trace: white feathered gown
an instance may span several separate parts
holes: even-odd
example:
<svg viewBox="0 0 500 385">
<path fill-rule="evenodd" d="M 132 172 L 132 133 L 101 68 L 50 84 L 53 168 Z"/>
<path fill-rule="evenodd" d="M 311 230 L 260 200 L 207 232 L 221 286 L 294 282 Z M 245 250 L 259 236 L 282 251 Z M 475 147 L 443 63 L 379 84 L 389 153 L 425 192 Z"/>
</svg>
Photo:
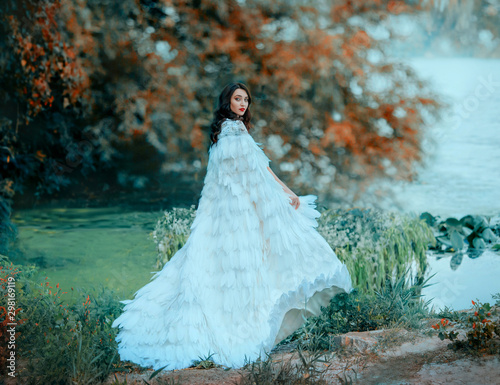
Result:
<svg viewBox="0 0 500 385">
<path fill-rule="evenodd" d="M 320 214 L 315 208 L 315 195 L 299 196 L 301 204 L 297 211 L 290 203 L 290 198 L 267 169 L 270 161 L 239 120 L 225 120 L 217 143 L 210 148 L 207 172 L 196 215 L 187 243 L 152 277 L 150 282 L 137 291 L 134 299 L 121 301 L 126 304 L 123 312 L 113 323 L 113 327 L 121 326 L 116 339 L 121 360 L 128 360 L 145 367 L 157 369 L 166 366 L 165 370 L 186 368 L 192 365 L 192 361 L 212 354 L 213 362 L 236 368 L 265 355 L 279 342 L 299 327 L 307 316 L 320 314 L 320 306 L 326 306 L 332 296 L 339 292 L 352 290 L 350 275 L 323 237 L 315 229 Z"/>
</svg>

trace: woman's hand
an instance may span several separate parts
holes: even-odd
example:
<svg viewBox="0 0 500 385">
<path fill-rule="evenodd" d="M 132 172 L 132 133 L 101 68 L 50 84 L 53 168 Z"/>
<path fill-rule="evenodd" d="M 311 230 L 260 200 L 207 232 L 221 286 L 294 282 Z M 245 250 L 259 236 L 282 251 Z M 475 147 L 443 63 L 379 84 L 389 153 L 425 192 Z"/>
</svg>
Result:
<svg viewBox="0 0 500 385">
<path fill-rule="evenodd" d="M 294 195 L 291 195 L 292 202 L 290 204 L 293 206 L 295 206 L 295 209 L 298 209 L 300 205 L 300 201 L 297 195 L 293 194 Z"/>
<path fill-rule="evenodd" d="M 288 194 L 289 194 L 292 201 L 290 204 L 296 208 L 294 209 L 298 209 L 300 205 L 300 201 L 297 195 L 284 184 L 274 173 L 270 168 L 271 167 L 266 167 L 273 176 L 278 183 L 282 186 L 284 191 Z"/>
</svg>

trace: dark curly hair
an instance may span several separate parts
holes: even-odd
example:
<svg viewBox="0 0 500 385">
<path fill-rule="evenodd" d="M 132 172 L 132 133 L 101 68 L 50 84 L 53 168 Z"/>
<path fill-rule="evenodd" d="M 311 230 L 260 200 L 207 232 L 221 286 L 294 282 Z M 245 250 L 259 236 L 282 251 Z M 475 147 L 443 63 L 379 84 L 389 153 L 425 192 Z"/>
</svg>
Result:
<svg viewBox="0 0 500 385">
<path fill-rule="evenodd" d="M 210 132 L 211 145 L 215 144 L 221 131 L 221 125 L 224 119 L 229 119 L 242 120 L 248 131 L 251 127 L 250 122 L 251 118 L 250 107 L 252 100 L 250 92 L 248 88 L 244 83 L 234 82 L 226 85 L 219 96 L 218 108 L 214 112 L 213 119 L 211 125 L 211 134 Z M 232 111 L 230 107 L 231 103 L 231 98 L 233 94 L 238 89 L 243 89 L 248 95 L 248 106 L 243 116 L 241 117 Z"/>
</svg>

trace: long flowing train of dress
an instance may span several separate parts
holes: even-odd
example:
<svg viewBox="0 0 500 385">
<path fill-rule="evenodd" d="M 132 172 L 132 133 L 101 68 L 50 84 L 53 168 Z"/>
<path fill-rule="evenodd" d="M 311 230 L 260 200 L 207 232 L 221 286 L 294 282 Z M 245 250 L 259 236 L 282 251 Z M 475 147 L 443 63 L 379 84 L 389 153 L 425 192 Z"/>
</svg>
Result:
<svg viewBox="0 0 500 385">
<path fill-rule="evenodd" d="M 290 203 L 290 198 L 267 169 L 270 161 L 239 120 L 224 120 L 217 143 L 210 148 L 208 165 L 200 200 L 187 242 L 164 266 L 162 270 L 155 273 L 148 284 L 136 291 L 134 299 L 121 301 L 125 305 L 123 313 L 113 322 L 112 327 L 121 327 L 116 338 L 120 357 L 146 367 L 169 370 L 186 368 L 192 365 L 192 361 L 212 354 L 213 362 L 237 368 L 270 352 L 275 345 L 299 327 L 309 315 L 317 315 L 336 293 L 352 290 L 350 275 L 326 241 L 316 230 L 319 214 L 314 203 L 316 197 L 312 195 L 300 196 L 300 207 L 296 210 Z"/>
</svg>

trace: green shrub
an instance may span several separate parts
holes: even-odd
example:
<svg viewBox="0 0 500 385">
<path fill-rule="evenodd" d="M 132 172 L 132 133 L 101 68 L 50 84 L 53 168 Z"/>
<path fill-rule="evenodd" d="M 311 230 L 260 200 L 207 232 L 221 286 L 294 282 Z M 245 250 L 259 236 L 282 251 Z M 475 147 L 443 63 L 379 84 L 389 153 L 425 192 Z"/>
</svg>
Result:
<svg viewBox="0 0 500 385">
<path fill-rule="evenodd" d="M 49 383 L 54 384 L 89 384 L 104 380 L 113 369 L 113 365 L 118 361 L 117 347 L 115 339 L 116 329 L 111 328 L 112 321 L 118 316 L 121 306 L 117 297 L 108 289 L 95 290 L 87 293 L 77 290 L 77 301 L 70 306 L 63 299 L 68 293 L 61 291 L 58 284 L 53 287 L 48 281 L 39 283 L 31 280 L 36 268 L 19 266 L 16 278 L 16 306 L 20 309 L 17 318 L 24 320 L 18 327 L 19 335 L 16 341 L 18 355 L 26 361 L 26 367 L 18 373 L 18 378 L 29 384 Z M 5 298 L 6 292 L 2 287 L 2 297 Z M 5 260 L 2 267 L 8 266 Z"/>
<path fill-rule="evenodd" d="M 494 352 L 499 351 L 499 347 L 494 345 L 494 335 L 500 336 L 500 321 L 491 319 L 493 315 L 497 315 L 498 311 L 488 303 L 482 303 L 477 300 L 472 302 L 473 309 L 470 311 L 459 316 L 455 314 L 451 314 L 454 321 L 466 331 L 466 340 L 462 340 L 458 338 L 458 332 L 454 330 L 450 331 L 449 327 L 455 326 L 455 324 L 449 322 L 449 318 L 443 316 L 442 320 L 431 327 L 439 331 L 438 336 L 441 340 L 448 339 L 453 342 L 449 346 L 455 349 L 461 349 L 478 352 L 483 351 L 487 351 Z"/>
<path fill-rule="evenodd" d="M 276 384 L 289 385 L 322 385 L 330 383 L 325 378 L 328 373 L 329 365 L 329 357 L 323 352 L 318 351 L 311 354 L 303 354 L 302 350 L 299 348 L 294 355 L 281 361 L 272 359 L 268 352 L 265 359 L 258 359 L 252 362 L 247 362 L 239 372 L 241 376 L 235 385 L 272 385 Z M 296 364 L 291 361 L 298 356 L 299 360 Z"/>
<path fill-rule="evenodd" d="M 324 211 L 318 221 L 319 225 L 318 230 L 334 250 L 341 261 L 345 263 L 351 275 L 354 287 L 363 292 L 372 292 L 382 289 L 387 280 L 397 280 L 405 273 L 410 266 L 414 265 L 416 272 L 414 279 L 416 283 L 422 282 L 427 266 L 427 258 L 426 254 L 429 244 L 436 243 L 431 228 L 421 219 L 398 213 L 369 209 L 360 209 L 356 208 L 351 210 L 331 209 Z"/>
<path fill-rule="evenodd" d="M 283 344 L 296 340 L 299 345 L 311 350 L 331 349 L 331 341 L 333 336 L 354 331 L 359 332 L 399 326 L 410 328 L 421 328 L 421 319 L 429 315 L 429 302 L 424 302 L 421 298 L 421 290 L 427 283 L 428 279 L 419 285 L 408 286 L 405 273 L 393 284 L 389 279 L 382 290 L 375 293 L 365 293 L 355 289 L 350 293 L 341 293 L 332 298 L 328 306 L 322 309 L 322 313 L 318 316 L 308 318 L 304 325 L 280 343 Z"/>
<path fill-rule="evenodd" d="M 193 204 L 189 209 L 183 208 L 174 208 L 169 211 L 165 211 L 163 217 L 158 220 L 153 233 L 153 239 L 156 245 L 158 254 L 156 267 L 161 270 L 163 267 L 186 242 L 190 234 L 190 227 L 195 218 L 196 212 L 195 207 Z"/>
<path fill-rule="evenodd" d="M 488 247 L 495 251 L 500 250 L 500 245 L 498 242 L 500 234 L 500 224 L 491 224 L 492 216 L 472 215 L 466 215 L 459 219 L 453 218 L 452 216 L 440 221 L 439 216 L 434 216 L 427 212 L 420 214 L 420 218 L 425 220 L 428 225 L 432 227 L 436 236 L 436 243 L 432 249 L 438 253 L 453 253 L 458 256 L 465 252 L 470 256 L 479 257 Z"/>
</svg>

